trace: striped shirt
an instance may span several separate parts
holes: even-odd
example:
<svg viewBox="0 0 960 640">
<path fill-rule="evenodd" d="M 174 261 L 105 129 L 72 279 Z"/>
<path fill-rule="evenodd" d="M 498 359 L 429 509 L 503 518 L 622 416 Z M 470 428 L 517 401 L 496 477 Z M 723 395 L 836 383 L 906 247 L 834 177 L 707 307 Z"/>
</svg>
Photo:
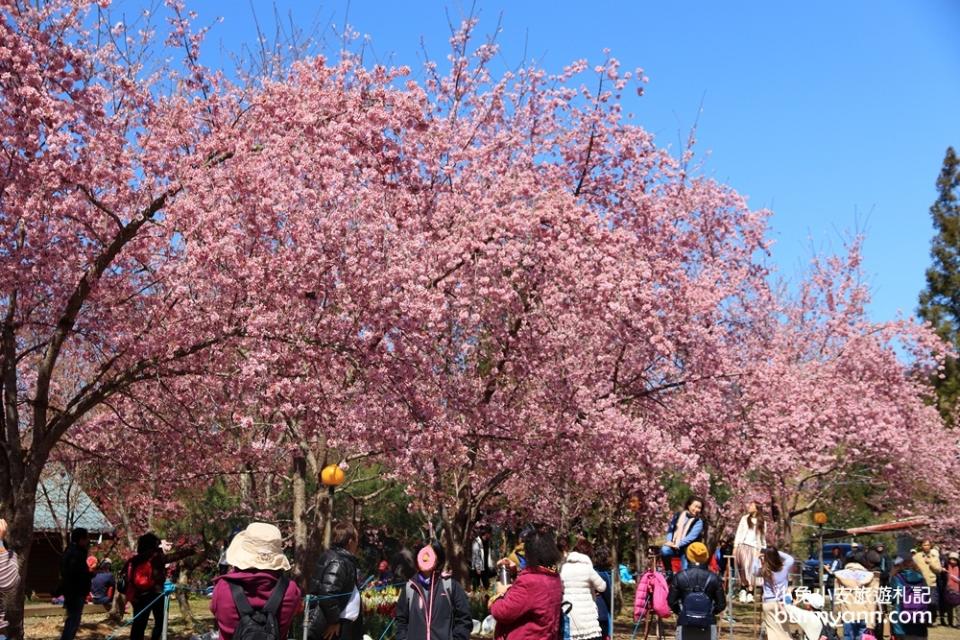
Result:
<svg viewBox="0 0 960 640">
<path fill-rule="evenodd" d="M 14 552 L 7 550 L 0 546 L 0 595 L 12 590 L 16 587 L 19 581 L 19 571 L 17 557 Z M 8 626 L 2 606 L 3 598 L 0 597 L 0 631 Z"/>
</svg>

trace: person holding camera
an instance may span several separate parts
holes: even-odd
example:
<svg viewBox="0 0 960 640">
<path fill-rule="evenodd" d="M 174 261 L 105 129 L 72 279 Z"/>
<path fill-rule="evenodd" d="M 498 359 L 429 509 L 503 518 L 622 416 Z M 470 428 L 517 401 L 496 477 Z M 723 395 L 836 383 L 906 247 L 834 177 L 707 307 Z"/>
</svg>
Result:
<svg viewBox="0 0 960 640">
<path fill-rule="evenodd" d="M 547 530 L 532 529 L 522 536 L 525 555 L 525 567 L 518 572 L 516 580 L 511 584 L 505 584 L 502 579 L 496 584 L 496 593 L 490 600 L 490 612 L 496 622 L 495 640 L 534 640 L 542 638 L 557 638 L 561 623 L 561 607 L 563 599 L 563 586 L 560 576 L 554 568 L 561 559 L 555 536 Z M 509 569 L 516 567 L 509 559 L 502 559 L 497 566 Z"/>
</svg>

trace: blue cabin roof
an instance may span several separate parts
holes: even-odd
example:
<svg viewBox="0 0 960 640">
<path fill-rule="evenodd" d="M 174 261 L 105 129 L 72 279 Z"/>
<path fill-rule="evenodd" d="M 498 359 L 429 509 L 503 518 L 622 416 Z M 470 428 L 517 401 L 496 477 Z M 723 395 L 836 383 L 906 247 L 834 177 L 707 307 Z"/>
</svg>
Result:
<svg viewBox="0 0 960 640">
<path fill-rule="evenodd" d="M 86 528 L 92 534 L 102 534 L 113 533 L 115 528 L 68 472 L 58 470 L 44 476 L 38 486 L 34 519 L 34 530 L 41 533 L 58 532 L 79 527 Z"/>
</svg>

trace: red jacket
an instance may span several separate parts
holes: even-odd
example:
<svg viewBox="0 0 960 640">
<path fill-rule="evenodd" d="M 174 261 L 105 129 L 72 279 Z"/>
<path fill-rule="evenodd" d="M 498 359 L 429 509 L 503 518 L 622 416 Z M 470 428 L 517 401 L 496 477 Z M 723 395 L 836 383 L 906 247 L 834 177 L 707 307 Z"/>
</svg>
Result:
<svg viewBox="0 0 960 640">
<path fill-rule="evenodd" d="M 279 578 L 278 572 L 256 570 L 244 571 L 237 570 L 214 579 L 214 587 L 210 607 L 219 628 L 221 640 L 231 640 L 239 621 L 239 617 L 230 588 L 230 583 L 236 583 L 243 587 L 246 596 L 251 606 L 256 609 L 264 606 Z M 278 621 L 281 638 L 286 638 L 295 615 L 300 611 L 302 604 L 302 592 L 294 582 L 290 580 L 278 614 Z"/>
<path fill-rule="evenodd" d="M 520 572 L 515 582 L 503 596 L 494 601 L 490 608 L 490 612 L 496 620 L 495 636 L 497 640 L 555 640 L 559 635 L 561 606 L 563 599 L 563 587 L 559 575 L 554 570 L 538 567 L 526 569 Z"/>
</svg>

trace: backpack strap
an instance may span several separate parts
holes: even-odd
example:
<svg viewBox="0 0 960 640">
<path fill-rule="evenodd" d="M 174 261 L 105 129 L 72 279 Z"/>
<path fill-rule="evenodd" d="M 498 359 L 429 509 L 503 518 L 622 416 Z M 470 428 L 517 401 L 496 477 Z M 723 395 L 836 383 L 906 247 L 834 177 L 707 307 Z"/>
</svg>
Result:
<svg viewBox="0 0 960 640">
<path fill-rule="evenodd" d="M 442 580 L 442 586 L 452 604 L 453 599 L 452 588 L 452 577 L 444 577 Z"/>
<path fill-rule="evenodd" d="M 251 616 L 254 612 L 254 610 L 250 604 L 241 586 L 233 582 L 229 582 L 230 588 L 237 611 L 241 618 L 245 616 Z"/>
<path fill-rule="evenodd" d="M 262 610 L 263 612 L 277 616 L 279 610 L 288 587 L 289 581 L 286 576 L 281 575 L 271 594 L 265 604 Z"/>
</svg>

